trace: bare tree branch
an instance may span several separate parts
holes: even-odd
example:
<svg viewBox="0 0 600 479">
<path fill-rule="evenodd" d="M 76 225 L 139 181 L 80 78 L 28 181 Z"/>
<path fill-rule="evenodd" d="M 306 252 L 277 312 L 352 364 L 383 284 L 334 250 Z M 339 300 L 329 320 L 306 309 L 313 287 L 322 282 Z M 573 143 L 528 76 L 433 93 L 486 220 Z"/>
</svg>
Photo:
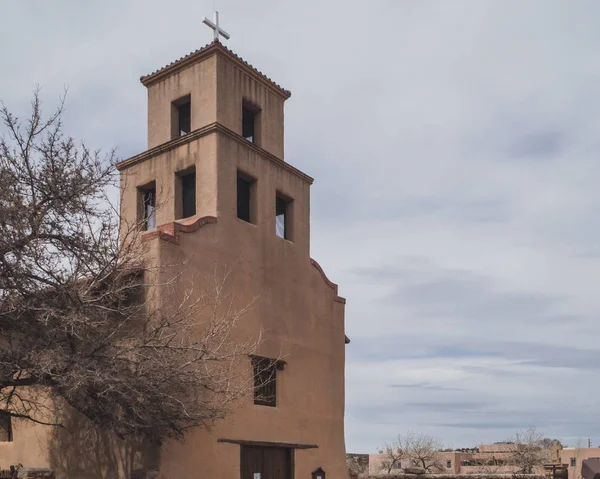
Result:
<svg viewBox="0 0 600 479">
<path fill-rule="evenodd" d="M 254 352 L 261 337 L 241 339 L 236 327 L 253 304 L 238 304 L 228 282 L 230 270 L 220 267 L 204 278 L 181 274 L 186 264 L 171 265 L 149 264 L 140 238 L 141 224 L 123 224 L 116 208 L 107 202 L 107 190 L 117 187 L 114 151 L 104 156 L 63 134 L 61 120 L 65 99 L 48 119 L 43 118 L 39 90 L 35 89 L 30 117 L 23 123 L 2 104 L 0 114 L 5 133 L 0 138 L 0 330 L 0 410 L 12 417 L 52 425 L 65 404 L 118 437 L 137 436 L 160 442 L 167 438 L 180 438 L 189 427 L 208 426 L 225 415 L 231 403 L 253 389 L 249 355 Z"/>
<path fill-rule="evenodd" d="M 506 443 L 508 446 L 507 463 L 516 469 L 515 473 L 526 474 L 530 474 L 534 473 L 535 469 L 552 460 L 552 440 L 545 437 L 533 427 L 521 431 L 517 431 Z"/>
<path fill-rule="evenodd" d="M 418 467 L 429 473 L 438 472 L 443 470 L 443 465 L 440 458 L 441 444 L 438 440 L 429 435 L 420 433 L 409 432 L 404 435 L 399 435 L 391 442 L 384 445 L 382 452 L 386 457 L 382 465 L 383 470 L 388 474 L 401 465 L 403 469 L 409 467 Z"/>
</svg>

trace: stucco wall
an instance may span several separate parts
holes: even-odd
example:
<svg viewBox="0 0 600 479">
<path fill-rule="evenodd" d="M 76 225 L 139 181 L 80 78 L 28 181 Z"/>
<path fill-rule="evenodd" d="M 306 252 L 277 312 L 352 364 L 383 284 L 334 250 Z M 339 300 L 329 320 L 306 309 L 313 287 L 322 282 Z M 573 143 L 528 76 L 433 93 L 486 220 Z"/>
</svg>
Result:
<svg viewBox="0 0 600 479">
<path fill-rule="evenodd" d="M 262 328 L 264 341 L 258 353 L 270 357 L 281 357 L 287 364 L 284 371 L 278 373 L 278 408 L 255 406 L 250 398 L 224 422 L 218 424 L 210 434 L 201 431 L 189 433 L 184 443 L 166 444 L 160 471 L 175 477 L 193 469 L 203 477 L 237 477 L 239 473 L 239 446 L 216 441 L 220 438 L 319 445 L 317 449 L 296 451 L 295 461 L 297 477 L 310 477 L 310 472 L 320 466 L 332 477 L 344 477 L 346 472 L 343 430 L 344 402 L 344 346 L 343 304 L 336 296 L 335 291 L 309 259 L 308 184 L 274 163 L 266 162 L 248 147 L 244 148 L 230 139 L 220 138 L 218 144 L 218 178 L 217 223 L 204 226 L 194 233 L 180 235 L 179 245 L 156 240 L 162 262 L 175 263 L 189 260 L 189 273 L 211 271 L 215 264 L 233 266 L 232 287 L 240 304 L 260 297 L 243 323 L 243 336 L 250 336 Z M 259 212 L 256 224 L 250 224 L 238 219 L 236 213 L 236 171 L 238 167 L 256 177 Z M 275 193 L 279 189 L 294 198 L 296 209 L 293 242 L 275 236 Z M 199 450 L 203 451 L 202 457 L 193 453 Z M 198 189 L 198 195 L 209 194 Z"/>
<path fill-rule="evenodd" d="M 453 474 L 424 474 L 420 475 L 412 474 L 383 474 L 379 475 L 363 475 L 353 476 L 362 479 L 548 479 L 543 475 L 524 475 L 502 474 L 483 474 L 475 475 Z"/>
<path fill-rule="evenodd" d="M 438 459 L 444 471 L 450 473 L 457 474 L 461 473 L 464 467 L 461 466 L 462 461 L 472 458 L 472 454 L 468 453 L 454 452 L 440 452 L 438 455 Z M 388 456 L 384 454 L 371 454 L 369 457 L 369 473 L 375 475 L 384 472 L 383 465 L 389 461 Z M 409 459 L 404 459 L 401 463 L 402 468 L 411 466 Z M 447 464 L 450 460 L 450 466 L 448 469 Z M 385 471 L 388 471 L 386 466 Z"/>
<path fill-rule="evenodd" d="M 581 479 L 581 469 L 583 460 L 593 458 L 600 458 L 600 448 L 563 448 L 559 453 L 561 463 L 569 465 L 568 470 L 568 479 Z M 575 465 L 571 467 L 571 458 L 575 459 Z"/>
<path fill-rule="evenodd" d="M 242 114 L 242 104 L 244 100 L 261 110 L 258 120 L 258 146 L 279 158 L 284 160 L 284 98 L 275 92 L 265 84 L 257 81 L 239 68 L 225 56 L 219 55 L 218 60 L 218 75 L 217 100 L 219 107 L 217 113 L 217 121 L 241 136 Z"/>
<path fill-rule="evenodd" d="M 0 442 L 0 469 L 8 469 L 10 465 L 22 464 L 26 466 L 47 466 L 49 428 L 39 427 L 27 421 L 13 419 L 13 442 Z"/>
<path fill-rule="evenodd" d="M 507 453 L 503 452 L 493 453 L 487 448 L 485 453 L 468 453 L 455 451 L 445 452 L 439 452 L 437 456 L 440 463 L 445 472 L 460 475 L 473 475 L 488 474 L 492 472 L 500 474 L 507 473 L 511 473 L 517 471 L 517 467 L 504 465 L 500 466 L 488 465 L 490 466 L 476 465 L 469 466 L 463 465 L 463 461 L 479 461 L 483 462 L 494 458 L 499 459 L 506 459 Z M 385 454 L 371 454 L 369 457 L 369 473 L 375 475 L 387 471 L 387 468 L 383 471 L 383 464 L 389 460 Z M 402 468 L 410 466 L 408 459 L 401 461 Z M 539 470 L 533 472 L 543 473 L 543 468 L 540 467 Z M 449 460 L 450 462 L 450 468 L 446 467 Z"/>
<path fill-rule="evenodd" d="M 148 150 L 173 139 L 171 126 L 172 116 L 171 102 L 187 95 L 191 95 L 191 129 L 195 130 L 217 121 L 217 56 L 211 56 L 148 86 Z"/>
<path fill-rule="evenodd" d="M 478 446 L 479 450 L 479 453 L 510 453 L 516 450 L 524 450 L 527 446 L 523 444 L 518 444 L 500 443 L 498 444 L 482 444 Z"/>
<path fill-rule="evenodd" d="M 22 464 L 26 468 L 48 468 L 54 471 L 58 479 L 76 479 L 129 478 L 129 472 L 140 467 L 150 467 L 155 465 L 156 451 L 143 444 L 119 440 L 100 429 L 91 427 L 87 420 L 65 406 L 61 418 L 45 418 L 49 420 L 60 420 L 65 428 L 37 425 L 23 421 L 15 421 L 13 428 L 13 442 L 0 443 L 0 469 L 8 469 L 10 465 Z"/>
<path fill-rule="evenodd" d="M 192 166 L 196 167 L 196 211 L 198 216 L 217 216 L 217 134 L 202 136 L 159 154 L 154 157 L 121 171 L 121 214 L 126 224 L 133 225 L 138 218 L 139 208 L 138 188 L 153 181 L 156 183 L 157 201 L 156 224 L 161 225 L 175 220 L 175 193 L 176 173 Z"/>
<path fill-rule="evenodd" d="M 147 85 L 148 89 L 148 150 L 173 139 L 171 103 L 190 94 L 191 106 L 191 130 L 196 130 L 216 122 L 241 135 L 242 105 L 244 101 L 260 110 L 257 125 L 257 145 L 279 158 L 284 159 L 284 102 L 287 97 L 270 83 L 243 66 L 240 61 L 222 49 L 216 48 L 213 54 L 176 71 L 169 75 Z"/>
</svg>

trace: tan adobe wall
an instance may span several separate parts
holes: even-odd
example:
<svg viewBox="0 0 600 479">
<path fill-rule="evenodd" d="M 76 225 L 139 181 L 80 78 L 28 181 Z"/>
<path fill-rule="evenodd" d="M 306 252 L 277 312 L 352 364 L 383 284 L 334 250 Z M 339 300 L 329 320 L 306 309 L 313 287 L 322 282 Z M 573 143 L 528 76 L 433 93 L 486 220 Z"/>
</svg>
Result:
<svg viewBox="0 0 600 479">
<path fill-rule="evenodd" d="M 34 425 L 28 421 L 12 419 L 13 438 L 13 442 L 0 442 L 0 469 L 8 469 L 12 465 L 22 464 L 27 467 L 30 466 L 47 466 L 48 446 L 49 433 L 52 429 Z M 22 447 L 27 444 L 29 447 Z"/>
<path fill-rule="evenodd" d="M 568 470 L 568 479 L 582 479 L 581 472 L 582 461 L 586 459 L 596 458 L 600 458 L 600 448 L 563 448 L 559 453 L 561 463 L 569 465 Z M 575 465 L 571 467 L 571 459 L 575 459 Z"/>
<path fill-rule="evenodd" d="M 156 223 L 160 225 L 174 221 L 175 217 L 175 195 L 176 173 L 192 166 L 196 168 L 196 217 L 217 216 L 217 135 L 214 133 L 202 136 L 159 154 L 152 158 L 125 169 L 121 172 L 121 215 L 127 223 L 134 224 L 138 217 L 140 206 L 138 200 L 138 188 L 154 181 L 156 185 L 157 202 Z"/>
<path fill-rule="evenodd" d="M 172 126 L 173 116 L 172 102 L 190 94 L 191 102 L 191 131 L 197 130 L 217 122 L 237 134 L 241 135 L 242 115 L 242 106 L 244 101 L 260 110 L 257 123 L 257 145 L 280 159 L 284 159 L 284 102 L 287 97 L 271 87 L 269 82 L 262 81 L 255 75 L 250 74 L 247 69 L 241 67 L 238 59 L 219 46 L 213 46 L 208 49 L 210 54 L 183 68 L 148 85 L 148 150 L 174 139 Z"/>
<path fill-rule="evenodd" d="M 353 479 L 357 478 L 360 479 L 473 479 L 474 476 L 462 474 L 424 474 L 420 475 L 412 474 L 389 474 L 391 475 L 384 474 L 376 475 L 370 474 L 368 475 L 349 476 Z M 476 476 L 479 479 L 547 479 L 547 477 L 543 475 L 525 475 L 503 474 L 480 474 Z"/>
<path fill-rule="evenodd" d="M 487 473 L 502 474 L 510 474 L 518 471 L 519 468 L 514 466 L 461 466 L 459 473 L 467 475 L 478 475 Z M 543 467 L 538 472 L 541 476 L 543 473 Z"/>
<path fill-rule="evenodd" d="M 343 429 L 344 401 L 344 344 L 343 303 L 336 299 L 336 292 L 311 262 L 308 249 L 308 183 L 271 163 L 261 161 L 249 148 L 243 149 L 224 137 L 219 142 L 217 221 L 189 234 L 181 233 L 178 245 L 154 239 L 163 262 L 172 263 L 190 259 L 189 271 L 210 271 L 215 265 L 237 265 L 232 285 L 240 302 L 259 296 L 259 300 L 245 321 L 244 330 L 247 337 L 263 328 L 264 342 L 258 354 L 271 357 L 282 357 L 287 363 L 284 371 L 278 373 L 278 407 L 274 408 L 253 405 L 250 399 L 228 419 L 217 424 L 211 435 L 201 431 L 189 433 L 184 443 L 170 443 L 165 446 L 160 471 L 170 477 L 177 477 L 189 470 L 198 471 L 202 477 L 230 478 L 239 475 L 239 445 L 216 442 L 221 438 L 293 443 L 316 444 L 319 448 L 295 451 L 296 477 L 310 477 L 310 472 L 320 466 L 332 477 L 344 477 L 346 471 Z M 238 167 L 256 176 L 258 184 L 258 202 L 260 210 L 256 226 L 239 220 L 236 215 L 236 171 Z M 294 241 L 283 240 L 274 234 L 274 208 L 275 190 L 283 190 L 298 201 Z M 202 458 L 193 453 L 197 450 L 205 451 Z"/>
<path fill-rule="evenodd" d="M 457 474 L 461 471 L 460 465 L 462 460 L 470 457 L 471 454 L 454 452 L 440 452 L 438 455 L 439 461 L 442 466 L 443 471 L 439 471 Z M 383 472 L 387 472 L 387 467 L 384 468 L 385 463 L 390 461 L 389 460 L 388 456 L 384 454 L 369 454 L 369 473 L 373 475 L 380 474 Z M 401 469 L 412 466 L 409 463 L 409 459 L 401 460 Z M 450 468 L 446 467 L 449 460 L 450 462 Z"/>
<path fill-rule="evenodd" d="M 516 450 L 524 450 L 527 446 L 523 444 L 510 444 L 502 443 L 500 444 L 485 444 L 479 445 L 478 450 L 479 448 L 479 453 L 509 453 Z"/>
<path fill-rule="evenodd" d="M 477 475 L 494 473 L 499 474 L 509 474 L 518 471 L 517 467 L 505 465 L 493 466 L 495 465 L 463 465 L 463 461 L 485 461 L 493 458 L 500 459 L 505 459 L 508 454 L 504 453 L 493 453 L 489 452 L 483 453 L 468 453 L 452 451 L 450 452 L 439 452 L 438 457 L 443 469 L 440 473 L 446 472 L 463 475 Z M 373 475 L 380 474 L 383 472 L 382 466 L 389 458 L 384 454 L 371 454 L 369 457 L 369 473 Z M 543 475 L 544 469 L 541 467 L 536 470 L 536 474 Z M 407 461 L 401 461 L 402 468 L 410 466 Z M 450 462 L 450 468 L 446 467 L 449 460 Z"/>
<path fill-rule="evenodd" d="M 258 134 L 259 138 L 257 145 L 280 159 L 284 159 L 284 98 L 277 94 L 263 84 L 254 80 L 246 73 L 240 69 L 227 56 L 219 55 L 217 63 L 218 67 L 218 77 L 217 100 L 219 106 L 217 114 L 217 121 L 241 136 L 242 114 L 242 105 L 244 100 L 261 110 L 258 121 L 260 128 Z"/>
<path fill-rule="evenodd" d="M 172 116 L 172 102 L 186 95 L 191 95 L 191 127 L 192 131 L 215 122 L 217 118 L 217 88 L 216 84 L 217 78 L 217 56 L 211 56 L 149 86 L 147 91 L 148 97 L 148 150 L 169 141 L 173 138 L 171 128 Z"/>
</svg>

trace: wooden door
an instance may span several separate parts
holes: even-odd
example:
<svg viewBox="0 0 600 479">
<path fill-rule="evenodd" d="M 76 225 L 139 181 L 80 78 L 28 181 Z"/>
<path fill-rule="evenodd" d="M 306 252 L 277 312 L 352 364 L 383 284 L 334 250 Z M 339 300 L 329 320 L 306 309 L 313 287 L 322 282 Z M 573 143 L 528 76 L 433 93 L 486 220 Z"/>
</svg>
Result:
<svg viewBox="0 0 600 479">
<path fill-rule="evenodd" d="M 241 446 L 241 479 L 255 479 L 255 474 L 260 473 L 260 479 L 292 479 L 291 470 L 291 458 L 292 450 L 287 448 L 273 447 Z"/>
</svg>

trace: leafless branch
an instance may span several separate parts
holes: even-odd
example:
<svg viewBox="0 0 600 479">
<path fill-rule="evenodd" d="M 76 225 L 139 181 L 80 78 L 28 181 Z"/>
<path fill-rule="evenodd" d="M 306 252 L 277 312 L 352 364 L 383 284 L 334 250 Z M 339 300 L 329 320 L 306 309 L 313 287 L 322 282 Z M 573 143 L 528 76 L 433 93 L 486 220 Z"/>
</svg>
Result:
<svg viewBox="0 0 600 479">
<path fill-rule="evenodd" d="M 391 473 L 393 469 L 398 469 L 401 464 L 403 468 L 410 467 L 418 467 L 429 473 L 438 472 L 444 469 L 440 457 L 441 443 L 436 439 L 426 434 L 410 432 L 404 435 L 399 435 L 391 442 L 384 445 L 382 451 L 386 458 L 381 466 L 387 474 Z"/>
<path fill-rule="evenodd" d="M 184 274 L 186 264 L 173 265 L 149 264 L 140 238 L 140 224 L 123 224 L 116 208 L 107 202 L 107 189 L 117 188 L 114 151 L 105 156 L 63 134 L 61 118 L 64 108 L 64 97 L 50 118 L 43 118 L 39 89 L 35 89 L 30 116 L 24 123 L 1 104 L 0 114 L 5 133 L 0 139 L 0 341 L 0 409 L 13 417 L 43 424 L 54 424 L 64 403 L 96 424 L 120 437 L 139 436 L 160 442 L 167 438 L 180 438 L 189 427 L 208 426 L 225 415 L 230 405 L 253 388 L 249 356 L 254 352 L 261 337 L 241 339 L 236 329 L 253 304 L 239 304 L 228 282 L 230 271 L 221 266 L 206 277 Z"/>
</svg>

